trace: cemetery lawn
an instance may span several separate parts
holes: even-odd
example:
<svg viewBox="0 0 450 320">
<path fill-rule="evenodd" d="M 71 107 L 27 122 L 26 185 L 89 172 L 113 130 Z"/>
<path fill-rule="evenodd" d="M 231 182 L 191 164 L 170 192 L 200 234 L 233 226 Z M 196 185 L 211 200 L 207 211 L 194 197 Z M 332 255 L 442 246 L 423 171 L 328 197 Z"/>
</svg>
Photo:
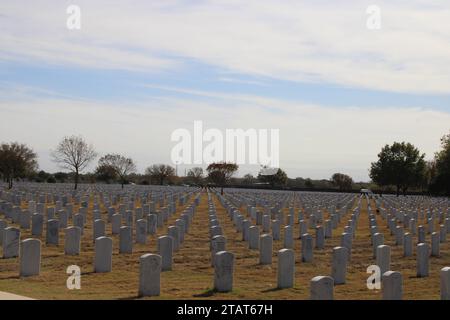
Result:
<svg viewBox="0 0 450 320">
<path fill-rule="evenodd" d="M 234 289 L 229 293 L 218 293 L 211 291 L 214 273 L 210 263 L 209 234 L 207 204 L 207 195 L 203 193 L 189 233 L 179 251 L 174 253 L 173 271 L 163 272 L 161 276 L 161 296 L 144 299 L 309 299 L 310 281 L 314 276 L 330 274 L 332 248 L 340 245 L 340 236 L 349 217 L 345 215 L 337 229 L 333 231 L 333 238 L 326 240 L 325 249 L 321 250 L 314 249 L 314 263 L 303 263 L 299 262 L 300 254 L 299 226 L 297 220 L 294 226 L 296 263 L 295 287 L 290 289 L 276 290 L 277 272 L 277 251 L 282 248 L 282 240 L 274 241 L 274 253 L 272 266 L 262 266 L 258 264 L 259 251 L 249 250 L 245 242 L 241 241 L 241 234 L 237 233 L 224 209 L 214 195 L 217 215 L 227 240 L 227 250 L 235 254 Z M 109 273 L 93 273 L 94 246 L 92 239 L 92 201 L 90 204 L 87 222 L 82 240 L 81 254 L 77 256 L 64 256 L 64 232 L 60 232 L 60 246 L 45 247 L 45 234 L 40 238 L 42 242 L 42 253 L 41 274 L 35 277 L 18 278 L 19 263 L 18 259 L 0 259 L 0 290 L 37 299 L 137 299 L 139 268 L 139 257 L 146 253 L 157 253 L 156 238 L 167 233 L 167 226 L 172 225 L 180 215 L 183 208 L 177 207 L 177 213 L 171 216 L 164 228 L 158 229 L 157 235 L 148 237 L 148 245 L 134 244 L 133 254 L 118 254 L 118 235 L 113 235 L 113 271 Z M 440 299 L 440 285 L 439 274 L 441 267 L 450 266 L 450 241 L 441 244 L 441 257 L 430 257 L 430 276 L 426 278 L 416 278 L 416 254 L 409 258 L 402 258 L 403 246 L 394 246 L 394 240 L 381 216 L 377 215 L 378 226 L 385 237 L 385 244 L 392 246 L 391 269 L 402 273 L 404 299 Z M 367 276 L 366 270 L 369 265 L 375 264 L 372 254 L 366 200 L 364 200 L 353 245 L 351 262 L 348 268 L 346 285 L 335 286 L 335 299 L 381 299 L 381 292 L 377 290 L 368 290 L 366 284 Z M 69 290 L 66 286 L 67 277 L 66 270 L 69 265 L 78 265 L 81 269 L 81 290 Z M 22 230 L 21 239 L 31 238 L 30 231 Z M 111 224 L 107 223 L 106 234 L 111 236 Z M 102 207 L 102 216 L 106 216 L 106 209 Z M 413 236 L 414 252 L 417 238 Z M 246 212 L 245 208 L 241 208 L 241 213 Z M 79 208 L 74 207 L 74 213 Z M 419 221 L 418 225 L 425 222 Z"/>
</svg>

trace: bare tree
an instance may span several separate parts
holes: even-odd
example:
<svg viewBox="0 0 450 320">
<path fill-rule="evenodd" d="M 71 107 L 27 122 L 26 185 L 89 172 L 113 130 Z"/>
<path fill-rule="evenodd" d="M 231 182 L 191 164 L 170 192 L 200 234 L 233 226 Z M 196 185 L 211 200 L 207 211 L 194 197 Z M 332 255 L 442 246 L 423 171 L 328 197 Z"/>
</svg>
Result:
<svg viewBox="0 0 450 320">
<path fill-rule="evenodd" d="M 127 158 L 121 155 L 117 154 L 107 154 L 99 159 L 99 167 L 106 168 L 111 168 L 120 179 L 121 183 L 123 189 L 127 176 L 132 173 L 136 171 L 136 166 L 131 158 Z"/>
<path fill-rule="evenodd" d="M 56 149 L 51 154 L 54 162 L 58 164 L 62 168 L 72 171 L 75 175 L 75 184 L 74 189 L 77 189 L 79 179 L 79 175 L 88 165 L 92 161 L 98 156 L 94 149 L 92 145 L 88 145 L 81 136 L 71 136 L 69 137 L 64 137 L 58 145 Z"/>
<path fill-rule="evenodd" d="M 160 185 L 163 185 L 165 179 L 169 178 L 175 175 L 175 169 L 172 167 L 168 165 L 160 164 L 156 164 L 151 166 L 146 169 L 146 174 L 159 180 Z"/>
</svg>

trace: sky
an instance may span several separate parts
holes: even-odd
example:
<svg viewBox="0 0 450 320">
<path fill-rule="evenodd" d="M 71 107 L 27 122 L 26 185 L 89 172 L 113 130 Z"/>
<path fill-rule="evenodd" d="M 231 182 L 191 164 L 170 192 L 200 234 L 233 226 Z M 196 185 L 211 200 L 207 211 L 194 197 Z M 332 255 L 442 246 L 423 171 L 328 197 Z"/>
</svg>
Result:
<svg viewBox="0 0 450 320">
<path fill-rule="evenodd" d="M 99 154 L 118 153 L 134 158 L 139 172 L 154 163 L 171 163 L 171 150 L 177 144 L 170 139 L 174 130 L 181 128 L 193 131 L 194 121 L 202 121 L 205 129 L 279 129 L 279 165 L 291 177 L 327 179 L 335 172 L 349 173 L 356 181 L 368 181 L 370 164 L 384 145 L 397 141 L 411 142 L 431 159 L 440 146 L 440 137 L 450 131 L 450 5 L 448 1 L 405 0 L 389 1 L 342 0 L 337 7 L 335 1 L 218 0 L 82 1 L 12 1 L 0 0 L 0 142 L 20 141 L 37 151 L 40 168 L 52 172 L 60 170 L 51 160 L 50 153 L 65 135 L 80 135 L 94 145 Z M 71 4 L 80 7 L 80 29 L 68 29 L 67 20 L 72 16 L 66 10 Z M 374 16 L 366 10 L 372 4 L 380 9 L 380 30 L 367 28 L 367 21 Z M 259 165 L 241 165 L 238 176 L 248 173 L 257 174 Z M 179 165 L 177 173 L 181 174 L 194 165 Z M 95 169 L 96 161 L 88 169 Z"/>
</svg>

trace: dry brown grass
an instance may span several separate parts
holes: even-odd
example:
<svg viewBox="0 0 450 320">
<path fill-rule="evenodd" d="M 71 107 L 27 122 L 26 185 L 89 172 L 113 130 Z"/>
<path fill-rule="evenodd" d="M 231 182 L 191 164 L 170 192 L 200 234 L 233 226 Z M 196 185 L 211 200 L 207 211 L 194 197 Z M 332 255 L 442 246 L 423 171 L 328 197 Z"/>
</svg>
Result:
<svg viewBox="0 0 450 320">
<path fill-rule="evenodd" d="M 249 250 L 245 242 L 241 241 L 241 235 L 236 233 L 229 218 L 219 202 L 215 199 L 218 217 L 227 239 L 227 249 L 235 254 L 234 290 L 230 293 L 215 293 L 211 291 L 213 279 L 213 270 L 210 266 L 209 235 L 207 204 L 207 196 L 203 194 L 189 234 L 185 236 L 185 241 L 179 251 L 175 253 L 173 271 L 163 272 L 161 278 L 161 296 L 153 299 L 309 299 L 309 282 L 316 275 L 330 275 L 332 248 L 339 245 L 341 233 L 348 218 L 342 219 L 339 228 L 333 231 L 333 238 L 326 241 L 325 250 L 314 250 L 314 263 L 299 263 L 300 251 L 300 240 L 295 240 L 296 266 L 295 287 L 290 289 L 276 290 L 277 257 L 276 253 L 282 246 L 282 241 L 274 241 L 274 258 L 271 266 L 258 265 L 258 250 Z M 93 208 L 89 208 L 87 225 L 82 242 L 82 255 L 74 257 L 65 256 L 63 251 L 64 235 L 61 231 L 59 247 L 42 247 L 42 260 L 41 273 L 38 277 L 18 278 L 18 259 L 0 259 L 0 291 L 5 291 L 40 299 L 137 299 L 139 258 L 144 253 L 156 252 L 156 238 L 166 232 L 168 225 L 172 225 L 179 216 L 183 208 L 178 208 L 177 214 L 172 216 L 165 227 L 158 230 L 158 235 L 149 237 L 149 245 L 134 245 L 134 254 L 118 254 L 118 236 L 114 236 L 113 272 L 99 274 L 93 273 L 93 250 L 91 220 Z M 396 247 L 381 217 L 377 216 L 379 227 L 385 236 L 385 244 L 392 245 L 392 269 L 403 273 L 404 299 L 439 299 L 439 272 L 442 267 L 450 265 L 450 242 L 441 245 L 441 256 L 437 258 L 431 257 L 430 278 L 415 278 L 416 264 L 415 256 L 408 258 L 402 258 L 402 246 Z M 367 277 L 366 268 L 374 263 L 370 241 L 366 204 L 364 201 L 352 252 L 352 260 L 348 269 L 347 284 L 335 286 L 335 299 L 380 299 L 381 293 L 375 290 L 368 290 L 366 286 Z M 80 266 L 82 271 L 81 290 L 67 290 L 66 285 L 67 276 L 66 268 L 73 264 Z M 30 237 L 29 231 L 22 231 L 21 239 Z M 107 234 L 111 234 L 111 227 L 108 223 Z M 294 229 L 298 238 L 298 223 Z M 42 237 L 43 244 L 46 239 Z"/>
</svg>

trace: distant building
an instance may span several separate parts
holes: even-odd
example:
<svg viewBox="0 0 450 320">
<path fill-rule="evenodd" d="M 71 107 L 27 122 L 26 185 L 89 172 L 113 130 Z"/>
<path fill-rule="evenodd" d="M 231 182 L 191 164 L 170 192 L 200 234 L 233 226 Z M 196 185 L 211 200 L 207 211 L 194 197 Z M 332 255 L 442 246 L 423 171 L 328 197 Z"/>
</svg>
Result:
<svg viewBox="0 0 450 320">
<path fill-rule="evenodd" d="M 373 192 L 369 189 L 361 189 L 360 192 L 361 195 L 369 195 L 367 196 L 373 195 Z"/>
</svg>

